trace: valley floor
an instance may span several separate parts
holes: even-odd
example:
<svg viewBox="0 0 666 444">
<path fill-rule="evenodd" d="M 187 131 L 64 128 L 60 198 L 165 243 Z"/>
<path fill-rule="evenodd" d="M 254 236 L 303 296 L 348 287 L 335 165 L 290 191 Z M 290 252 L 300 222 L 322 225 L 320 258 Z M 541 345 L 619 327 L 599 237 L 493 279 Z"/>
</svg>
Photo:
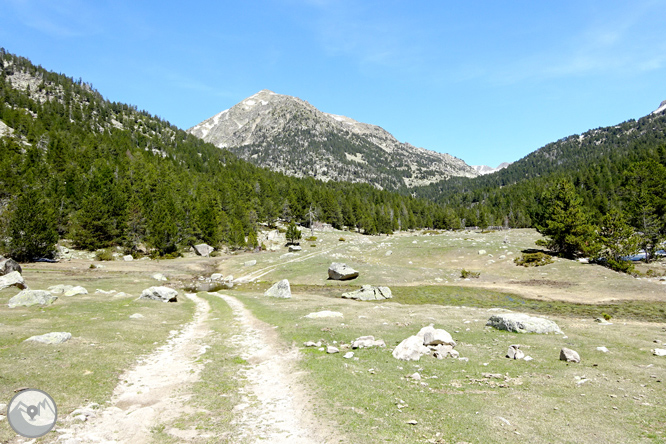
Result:
<svg viewBox="0 0 666 444">
<path fill-rule="evenodd" d="M 26 264 L 23 275 L 32 289 L 45 289 L 54 284 L 83 285 L 90 294 L 60 298 L 52 306 L 8 309 L 6 302 L 17 290 L 0 290 L 0 404 L 7 403 L 20 387 L 40 388 L 53 396 L 59 407 L 57 428 L 36 442 L 86 443 L 91 442 L 367 443 L 386 442 L 426 443 L 547 442 L 666 442 L 666 357 L 653 356 L 652 349 L 666 347 L 666 285 L 660 280 L 663 264 L 649 265 L 657 277 L 637 279 L 598 266 L 555 258 L 555 263 L 534 269 L 516 266 L 512 259 L 533 247 L 537 234 L 529 229 L 505 232 L 403 233 L 391 236 L 367 237 L 347 232 L 316 232 L 317 241 L 301 242 L 303 251 L 289 254 L 283 246 L 273 252 L 158 261 L 96 262 L 80 259 L 51 264 Z M 390 354 L 397 344 L 430 323 L 454 336 L 461 359 L 423 357 L 418 361 L 398 361 Z M 135 300 L 142 290 L 155 284 L 184 288 L 191 280 L 216 272 L 235 276 L 238 283 L 233 290 L 186 295 L 181 289 L 177 304 Z M 504 309 L 544 315 L 558 323 L 565 335 L 522 335 L 486 328 L 487 317 Z M 339 294 L 364 284 L 390 286 L 394 300 L 363 302 L 341 299 Z M 24 344 L 27 337 L 52 331 L 70 331 L 74 338 L 62 345 Z M 327 280 L 330 262 L 344 262 L 361 272 L 356 280 L 345 282 Z M 292 299 L 269 299 L 262 294 L 270 284 L 286 277 L 292 285 Z M 352 350 L 349 344 L 365 334 L 384 340 L 387 347 Z M 5 419 L 0 419 L 0 443 L 29 442 L 15 435 Z M 558 360 L 562 346 L 578 350 L 583 361 L 577 365 Z M 504 357 L 511 344 L 518 344 L 533 361 L 511 360 Z M 341 317 L 311 319 L 304 316 L 327 309 L 339 313 Z M 461 269 L 480 272 L 477 279 L 461 279 Z M 604 313 L 613 315 L 608 326 L 593 321 Z M 160 283 L 151 277 L 157 271 L 169 279 Z M 322 347 L 303 347 L 306 341 L 320 342 Z M 341 353 L 327 354 L 328 345 L 341 349 Z"/>
</svg>

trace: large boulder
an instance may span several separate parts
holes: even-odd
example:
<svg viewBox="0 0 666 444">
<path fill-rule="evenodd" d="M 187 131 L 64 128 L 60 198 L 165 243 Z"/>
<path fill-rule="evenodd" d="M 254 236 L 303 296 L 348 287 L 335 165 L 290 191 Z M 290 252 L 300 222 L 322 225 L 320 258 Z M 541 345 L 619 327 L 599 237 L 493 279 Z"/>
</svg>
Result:
<svg viewBox="0 0 666 444">
<path fill-rule="evenodd" d="M 415 335 L 416 336 L 411 336 L 401 342 L 392 352 L 393 357 L 397 359 L 409 361 L 411 360 L 418 361 L 422 355 L 427 354 L 431 351 L 429 348 L 423 345 L 423 339 Z"/>
<path fill-rule="evenodd" d="M 361 289 L 355 291 L 342 294 L 342 298 L 352 299 L 365 301 L 372 300 L 379 300 L 388 299 L 392 298 L 391 290 L 387 287 L 378 287 L 367 285 L 363 285 Z"/>
<path fill-rule="evenodd" d="M 0 290 L 13 286 L 17 287 L 21 289 L 26 289 L 28 288 L 24 281 L 22 276 L 19 271 L 12 271 L 7 274 L 0 277 Z"/>
<path fill-rule="evenodd" d="M 333 262 L 329 267 L 328 272 L 329 279 L 338 280 L 348 280 L 353 279 L 359 276 L 359 272 L 355 270 L 343 263 L 337 263 Z"/>
<path fill-rule="evenodd" d="M 513 332 L 545 334 L 552 333 L 562 334 L 562 331 L 556 323 L 550 320 L 538 317 L 535 317 L 520 313 L 505 313 L 491 316 L 486 325 L 502 330 Z"/>
<path fill-rule="evenodd" d="M 67 341 L 72 337 L 71 333 L 67 332 L 53 332 L 42 335 L 34 336 L 28 338 L 23 342 L 36 342 L 46 344 L 59 344 L 63 343 Z"/>
<path fill-rule="evenodd" d="M 204 257 L 209 257 L 209 256 L 214 250 L 214 248 L 204 243 L 202 244 L 198 244 L 193 247 L 196 253 L 197 254 Z"/>
<path fill-rule="evenodd" d="M 25 306 L 27 307 L 35 305 L 50 305 L 58 298 L 45 290 L 33 290 L 25 289 L 10 299 L 8 305 L 11 309 L 20 306 Z"/>
<path fill-rule="evenodd" d="M 3 276 L 15 271 L 22 274 L 22 269 L 20 265 L 15 261 L 13 259 L 9 258 L 0 257 L 0 276 Z"/>
<path fill-rule="evenodd" d="M 161 286 L 156 286 L 143 290 L 139 298 L 140 299 L 157 300 L 165 302 L 177 302 L 178 292 L 172 288 Z"/>
<path fill-rule="evenodd" d="M 266 296 L 280 298 L 291 298 L 291 293 L 289 281 L 287 279 L 283 279 L 275 284 L 267 290 L 264 294 Z"/>
</svg>

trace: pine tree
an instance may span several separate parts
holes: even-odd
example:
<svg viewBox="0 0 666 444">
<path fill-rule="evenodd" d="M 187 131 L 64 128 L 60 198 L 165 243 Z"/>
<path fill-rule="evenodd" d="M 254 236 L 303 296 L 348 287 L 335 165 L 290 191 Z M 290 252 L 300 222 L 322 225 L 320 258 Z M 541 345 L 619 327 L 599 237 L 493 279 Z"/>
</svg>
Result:
<svg viewBox="0 0 666 444">
<path fill-rule="evenodd" d="M 537 241 L 537 245 L 543 246 L 566 257 L 572 258 L 580 254 L 587 254 L 594 251 L 594 234 L 593 227 L 589 222 L 589 218 L 582 205 L 582 200 L 576 193 L 572 183 L 567 180 L 561 180 L 542 194 L 541 204 L 542 208 L 542 220 L 536 227 L 538 232 L 547 237 Z"/>
<path fill-rule="evenodd" d="M 301 239 L 301 232 L 293 221 L 288 224 L 286 233 L 286 237 L 289 242 L 289 243 L 294 244 L 299 240 Z"/>
<path fill-rule="evenodd" d="M 8 247 L 10 256 L 18 261 L 31 261 L 37 258 L 46 257 L 52 257 L 55 251 L 55 245 L 58 239 L 54 216 L 49 206 L 43 197 L 41 192 L 35 189 L 29 189 L 17 198 L 12 209 L 8 225 L 9 242 Z"/>
</svg>

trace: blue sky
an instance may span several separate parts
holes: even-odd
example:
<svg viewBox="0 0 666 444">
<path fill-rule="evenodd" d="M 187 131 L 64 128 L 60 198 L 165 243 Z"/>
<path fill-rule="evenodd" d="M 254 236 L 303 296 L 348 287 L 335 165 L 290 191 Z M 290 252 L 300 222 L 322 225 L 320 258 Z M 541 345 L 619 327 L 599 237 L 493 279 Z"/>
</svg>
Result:
<svg viewBox="0 0 666 444">
<path fill-rule="evenodd" d="M 590 129 L 648 115 L 666 97 L 666 0 L 537 2 L 533 1 L 423 1 L 269 0 L 249 2 L 58 0 L 0 0 L 0 45 L 8 51 L 26 57 L 48 69 L 91 83 L 109 100 L 132 104 L 185 129 L 263 89 L 300 97 L 325 112 L 340 114 L 385 128 L 403 142 L 454 155 L 471 164 L 496 165 L 503 161 L 515 161 L 549 142 Z"/>
</svg>

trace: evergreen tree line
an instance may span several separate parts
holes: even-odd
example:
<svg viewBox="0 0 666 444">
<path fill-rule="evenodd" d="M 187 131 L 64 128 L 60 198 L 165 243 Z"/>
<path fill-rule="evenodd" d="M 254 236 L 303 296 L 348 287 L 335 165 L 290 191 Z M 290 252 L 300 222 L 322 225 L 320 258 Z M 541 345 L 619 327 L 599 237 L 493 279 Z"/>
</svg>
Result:
<svg viewBox="0 0 666 444">
<path fill-rule="evenodd" d="M 28 260 L 48 255 L 57 239 L 68 238 L 78 247 L 92 250 L 121 244 L 129 252 L 137 252 L 144 246 L 162 255 L 175 253 L 181 248 L 200 242 L 216 246 L 226 244 L 233 248 L 257 248 L 257 230 L 261 222 L 273 226 L 279 220 L 307 225 L 311 219 L 341 228 L 346 226 L 367 234 L 379 234 L 414 228 L 451 228 L 455 223 L 455 215 L 444 207 L 429 201 L 379 190 L 367 184 L 325 183 L 311 178 L 297 179 L 259 168 L 184 132 L 166 122 L 134 107 L 107 101 L 89 85 L 33 65 L 28 60 L 0 50 L 0 119 L 15 131 L 0 138 L 0 199 L 4 247 L 15 259 Z M 28 73 L 36 80 L 28 92 L 13 88 L 8 78 L 17 73 Z"/>
</svg>

